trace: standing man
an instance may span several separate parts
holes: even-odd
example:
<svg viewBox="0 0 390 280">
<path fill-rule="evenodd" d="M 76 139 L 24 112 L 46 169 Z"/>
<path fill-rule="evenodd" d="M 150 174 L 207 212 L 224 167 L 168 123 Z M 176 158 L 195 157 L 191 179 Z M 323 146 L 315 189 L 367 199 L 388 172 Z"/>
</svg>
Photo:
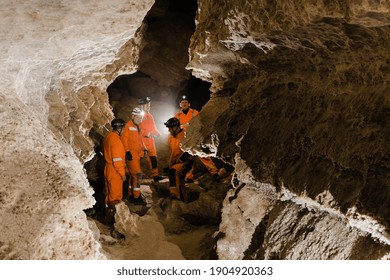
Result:
<svg viewBox="0 0 390 280">
<path fill-rule="evenodd" d="M 140 107 L 145 113 L 142 121 L 140 125 L 143 137 L 144 137 L 143 142 L 148 151 L 148 155 L 147 159 L 149 163 L 150 169 L 150 176 L 153 177 L 154 182 L 158 182 L 164 178 L 158 174 L 157 159 L 157 155 L 154 138 L 161 135 L 156 126 L 152 115 L 150 112 L 151 104 L 151 100 L 149 97 L 138 99 L 138 103 Z"/>
<path fill-rule="evenodd" d="M 126 152 L 126 160 L 127 166 L 129 170 L 130 175 L 129 182 L 129 199 L 136 204 L 145 204 L 141 196 L 140 180 L 142 179 L 142 175 L 140 163 L 141 159 L 147 152 L 147 150 L 143 143 L 143 137 L 142 139 L 140 124 L 142 120 L 144 113 L 140 108 L 137 107 L 132 110 L 131 120 L 126 123 L 121 139 Z"/>
<path fill-rule="evenodd" d="M 105 203 L 107 208 L 106 211 L 106 220 L 109 224 L 113 222 L 115 211 L 115 205 L 121 202 L 123 197 L 122 188 L 123 181 L 126 181 L 125 166 L 125 149 L 121 141 L 120 137 L 122 134 L 125 123 L 123 119 L 114 119 L 111 124 L 113 130 L 103 139 L 103 152 L 105 163 L 104 171 L 105 187 Z"/>
<path fill-rule="evenodd" d="M 185 96 L 183 96 L 180 101 L 179 106 L 180 104 L 181 111 L 175 114 L 175 118 L 177 118 L 180 122 L 182 130 L 183 128 L 185 131 L 188 126 L 191 119 L 199 113 L 197 110 L 190 108 L 190 104 L 188 98 Z"/>
<path fill-rule="evenodd" d="M 189 123 L 193 117 L 197 116 L 199 112 L 197 110 L 190 108 L 190 103 L 187 97 L 183 96 L 180 101 L 180 103 L 181 111 L 176 114 L 175 117 L 176 118 L 180 121 L 180 125 L 183 130 L 186 131 L 186 130 L 189 125 Z M 218 181 L 219 180 L 218 169 L 212 160 L 211 157 L 198 157 L 199 159 L 207 169 L 212 176 L 213 176 L 214 180 Z M 193 168 L 186 174 L 185 178 L 186 182 L 193 182 L 194 180 L 194 168 Z"/>
<path fill-rule="evenodd" d="M 185 137 L 185 132 L 180 126 L 180 121 L 176 118 L 171 118 L 164 123 L 169 130 L 170 134 L 168 140 L 171 151 L 169 162 L 169 170 L 170 196 L 180 200 L 185 200 L 186 202 L 187 198 L 184 187 L 184 175 L 191 167 L 190 157 L 188 153 L 185 153 L 181 150 L 180 145 L 181 140 Z"/>
</svg>

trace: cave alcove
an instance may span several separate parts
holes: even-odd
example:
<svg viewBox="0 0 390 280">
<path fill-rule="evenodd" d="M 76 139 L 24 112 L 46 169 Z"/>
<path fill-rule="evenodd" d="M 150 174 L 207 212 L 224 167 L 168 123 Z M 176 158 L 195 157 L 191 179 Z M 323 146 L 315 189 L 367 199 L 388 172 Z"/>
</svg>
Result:
<svg viewBox="0 0 390 280">
<path fill-rule="evenodd" d="M 185 1 L 175 0 L 157 0 L 146 16 L 143 23 L 147 28 L 140 28 L 143 32 L 143 47 L 139 54 L 138 69 L 135 73 L 120 75 L 108 86 L 107 92 L 114 116 L 129 121 L 131 114 L 131 110 L 136 106 L 139 98 L 149 96 L 152 100 L 151 112 L 154 116 L 157 127 L 164 136 L 156 140 L 160 168 L 166 165 L 169 155 L 166 143 L 166 127 L 162 124 L 179 110 L 179 100 L 182 95 L 189 96 L 192 108 L 200 110 L 210 97 L 210 83 L 201 80 L 191 75 L 191 71 L 185 69 L 188 62 L 188 49 L 191 37 L 195 29 L 195 16 L 198 6 L 196 0 Z M 94 197 L 97 201 L 95 208 L 100 211 L 105 204 L 101 202 L 103 195 L 103 171 L 104 161 L 101 146 L 103 136 L 93 131 L 89 134 L 95 143 L 95 157 L 84 166 L 87 171 L 88 180 L 95 191 Z M 143 164 L 144 169 L 149 167 Z"/>
</svg>

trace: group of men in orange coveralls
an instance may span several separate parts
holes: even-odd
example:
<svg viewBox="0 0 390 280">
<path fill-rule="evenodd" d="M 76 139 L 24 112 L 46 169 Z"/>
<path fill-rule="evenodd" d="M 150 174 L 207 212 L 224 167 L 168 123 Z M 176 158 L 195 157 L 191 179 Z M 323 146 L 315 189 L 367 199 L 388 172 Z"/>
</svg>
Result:
<svg viewBox="0 0 390 280">
<path fill-rule="evenodd" d="M 150 166 L 150 174 L 156 183 L 164 178 L 158 173 L 156 148 L 154 138 L 160 136 L 160 133 L 156 127 L 153 116 L 150 112 L 150 105 L 151 99 L 147 97 L 138 100 L 139 107 L 135 107 L 132 111 L 131 118 L 127 123 L 121 119 L 115 119 L 111 122 L 112 130 L 104 139 L 103 144 L 103 153 L 105 161 L 104 178 L 105 176 L 105 198 L 106 210 L 115 212 L 115 205 L 121 202 L 123 198 L 123 182 L 127 180 L 127 173 L 129 177 L 129 195 L 126 199 L 135 204 L 146 204 L 141 195 L 140 181 L 142 176 L 141 165 L 141 158 L 147 158 Z M 184 182 L 192 182 L 194 179 L 194 173 L 189 162 L 192 162 L 193 158 L 189 153 L 181 151 L 180 144 L 181 140 L 185 137 L 185 133 L 191 119 L 198 114 L 197 110 L 190 108 L 189 100 L 184 96 L 180 100 L 181 111 L 164 123 L 169 130 L 169 144 L 171 151 L 168 172 L 171 198 L 174 198 L 185 201 L 184 186 Z M 215 180 L 219 180 L 218 170 L 211 158 L 198 158 L 204 165 Z"/>
</svg>

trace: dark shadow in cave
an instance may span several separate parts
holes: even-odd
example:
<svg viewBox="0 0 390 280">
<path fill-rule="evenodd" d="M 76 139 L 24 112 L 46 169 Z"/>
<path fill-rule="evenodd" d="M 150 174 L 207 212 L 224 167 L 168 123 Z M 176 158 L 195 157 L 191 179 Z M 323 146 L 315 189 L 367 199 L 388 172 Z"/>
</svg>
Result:
<svg viewBox="0 0 390 280">
<path fill-rule="evenodd" d="M 159 101 L 167 103 L 175 107 L 174 115 L 179 109 L 179 98 L 183 95 L 189 96 L 193 108 L 200 110 L 205 103 L 210 99 L 210 83 L 203 81 L 192 76 L 190 71 L 185 69 L 188 62 L 188 48 L 190 43 L 190 39 L 195 30 L 195 16 L 198 8 L 196 0 L 157 0 L 146 16 L 143 24 L 146 26 L 144 36 L 144 46 L 140 53 L 138 63 L 139 67 L 136 73 L 117 77 L 113 83 L 108 87 L 107 91 L 109 95 L 110 103 L 113 107 L 114 113 L 117 117 L 122 110 L 118 108 L 126 104 L 132 107 L 137 106 L 136 99 L 148 96 L 154 101 Z"/>
<path fill-rule="evenodd" d="M 176 100 L 177 104 L 179 104 L 180 100 L 181 97 L 185 95 L 189 98 L 191 106 L 191 108 L 195 109 L 199 111 L 200 111 L 205 104 L 209 101 L 210 97 L 210 93 L 209 89 L 211 85 L 209 82 L 205 82 L 192 76 L 187 80 L 186 80 L 182 90 L 180 91 Z"/>
</svg>

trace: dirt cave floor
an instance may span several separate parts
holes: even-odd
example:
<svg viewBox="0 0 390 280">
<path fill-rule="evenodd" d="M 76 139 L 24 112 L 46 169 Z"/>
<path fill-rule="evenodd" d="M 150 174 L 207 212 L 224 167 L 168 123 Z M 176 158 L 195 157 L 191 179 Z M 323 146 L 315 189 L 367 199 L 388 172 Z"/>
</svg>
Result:
<svg viewBox="0 0 390 280">
<path fill-rule="evenodd" d="M 142 179 L 141 191 L 147 203 L 147 205 L 135 205 L 125 200 L 116 207 L 115 224 L 110 226 L 105 223 L 95 215 L 89 217 L 90 221 L 96 225 L 95 231 L 103 248 L 109 259 L 118 260 L 177 260 L 184 259 L 191 260 L 216 259 L 215 248 L 215 241 L 213 237 L 218 230 L 219 217 L 215 218 L 206 217 L 202 223 L 204 215 L 199 209 L 202 205 L 202 199 L 188 203 L 169 198 L 169 183 L 167 178 L 157 184 L 150 179 Z M 226 188 L 230 183 L 228 179 L 218 183 L 219 187 Z M 192 188 L 203 189 L 198 185 L 194 184 Z M 210 178 L 210 185 L 216 184 Z"/>
</svg>

